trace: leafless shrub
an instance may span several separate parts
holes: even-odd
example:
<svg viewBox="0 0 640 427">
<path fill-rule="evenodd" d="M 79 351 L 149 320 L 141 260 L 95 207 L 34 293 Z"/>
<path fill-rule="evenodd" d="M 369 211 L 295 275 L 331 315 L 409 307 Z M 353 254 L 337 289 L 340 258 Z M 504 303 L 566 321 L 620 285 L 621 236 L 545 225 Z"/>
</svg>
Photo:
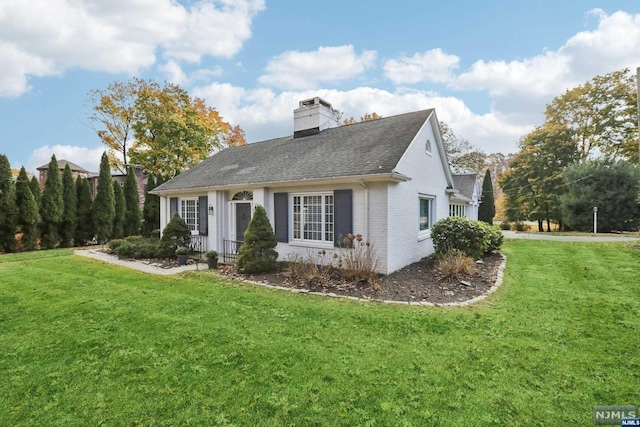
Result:
<svg viewBox="0 0 640 427">
<path fill-rule="evenodd" d="M 379 261 L 374 248 L 370 242 L 364 241 L 361 234 L 348 234 L 343 240 L 342 245 L 334 255 L 334 265 L 342 271 L 344 279 L 348 281 L 365 281 L 374 284 L 379 278 Z"/>
<path fill-rule="evenodd" d="M 323 284 L 328 282 L 330 278 L 331 265 L 327 263 L 325 259 L 327 252 L 323 250 L 318 252 L 309 251 L 306 258 L 304 258 L 298 254 L 289 254 L 287 260 L 288 269 L 291 279 L 299 283 L 314 284 Z"/>
</svg>

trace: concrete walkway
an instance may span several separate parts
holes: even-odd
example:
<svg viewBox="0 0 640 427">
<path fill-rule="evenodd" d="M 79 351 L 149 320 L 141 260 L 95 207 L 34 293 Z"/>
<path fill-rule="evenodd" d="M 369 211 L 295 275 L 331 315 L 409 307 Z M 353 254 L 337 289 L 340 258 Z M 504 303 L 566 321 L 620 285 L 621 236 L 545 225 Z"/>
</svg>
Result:
<svg viewBox="0 0 640 427">
<path fill-rule="evenodd" d="M 637 241 L 640 237 L 636 236 L 632 236 L 610 235 L 612 236 L 595 235 L 591 236 L 587 235 L 562 236 L 543 232 L 533 233 L 509 231 L 501 231 L 506 239 L 520 239 L 541 240 L 556 241 L 579 242 L 630 242 Z"/>
<path fill-rule="evenodd" d="M 90 249 L 88 250 L 75 250 L 73 254 L 95 259 L 108 263 L 122 266 L 144 272 L 159 275 L 172 275 L 188 271 L 207 270 L 207 263 L 193 264 L 169 268 L 162 268 L 162 267 L 138 261 L 121 260 L 114 256 L 105 253 L 99 250 Z"/>
</svg>

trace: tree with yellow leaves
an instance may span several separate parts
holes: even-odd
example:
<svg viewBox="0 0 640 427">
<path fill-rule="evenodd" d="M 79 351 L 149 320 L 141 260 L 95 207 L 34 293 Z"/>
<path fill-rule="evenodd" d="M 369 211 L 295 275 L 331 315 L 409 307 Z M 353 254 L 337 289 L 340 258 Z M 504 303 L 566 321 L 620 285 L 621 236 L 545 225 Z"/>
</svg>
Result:
<svg viewBox="0 0 640 427">
<path fill-rule="evenodd" d="M 154 81 L 135 78 L 126 82 L 115 82 L 108 86 L 106 90 L 95 90 L 89 93 L 93 111 L 89 118 L 94 124 L 100 126 L 96 130 L 103 143 L 107 145 L 110 164 L 126 175 L 129 164 L 141 165 L 146 171 L 157 175 L 174 176 L 204 159 L 217 149 L 221 149 L 228 145 L 242 145 L 244 141 L 243 131 L 237 126 L 233 129 L 230 124 L 224 121 L 215 109 L 206 105 L 203 99 L 192 97 L 182 88 L 171 83 L 166 83 L 162 86 Z"/>
</svg>

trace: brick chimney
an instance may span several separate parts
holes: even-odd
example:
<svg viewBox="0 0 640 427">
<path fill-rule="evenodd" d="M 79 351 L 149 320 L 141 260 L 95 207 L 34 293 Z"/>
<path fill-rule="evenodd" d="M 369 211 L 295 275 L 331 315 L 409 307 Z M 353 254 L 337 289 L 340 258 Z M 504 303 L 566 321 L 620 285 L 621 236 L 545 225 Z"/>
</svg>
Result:
<svg viewBox="0 0 640 427">
<path fill-rule="evenodd" d="M 294 138 L 303 137 L 318 134 L 322 131 L 329 128 L 337 127 L 337 116 L 330 103 L 318 97 L 308 99 L 299 102 L 299 108 L 294 110 Z"/>
</svg>

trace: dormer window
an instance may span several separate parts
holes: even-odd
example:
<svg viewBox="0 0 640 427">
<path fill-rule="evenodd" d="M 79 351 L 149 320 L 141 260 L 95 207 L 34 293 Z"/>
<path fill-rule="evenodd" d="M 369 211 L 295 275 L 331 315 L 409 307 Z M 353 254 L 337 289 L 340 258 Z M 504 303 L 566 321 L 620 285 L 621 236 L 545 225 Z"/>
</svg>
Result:
<svg viewBox="0 0 640 427">
<path fill-rule="evenodd" d="M 427 154 L 432 155 L 432 147 L 431 142 L 428 138 L 426 141 L 425 148 L 426 155 Z"/>
</svg>

